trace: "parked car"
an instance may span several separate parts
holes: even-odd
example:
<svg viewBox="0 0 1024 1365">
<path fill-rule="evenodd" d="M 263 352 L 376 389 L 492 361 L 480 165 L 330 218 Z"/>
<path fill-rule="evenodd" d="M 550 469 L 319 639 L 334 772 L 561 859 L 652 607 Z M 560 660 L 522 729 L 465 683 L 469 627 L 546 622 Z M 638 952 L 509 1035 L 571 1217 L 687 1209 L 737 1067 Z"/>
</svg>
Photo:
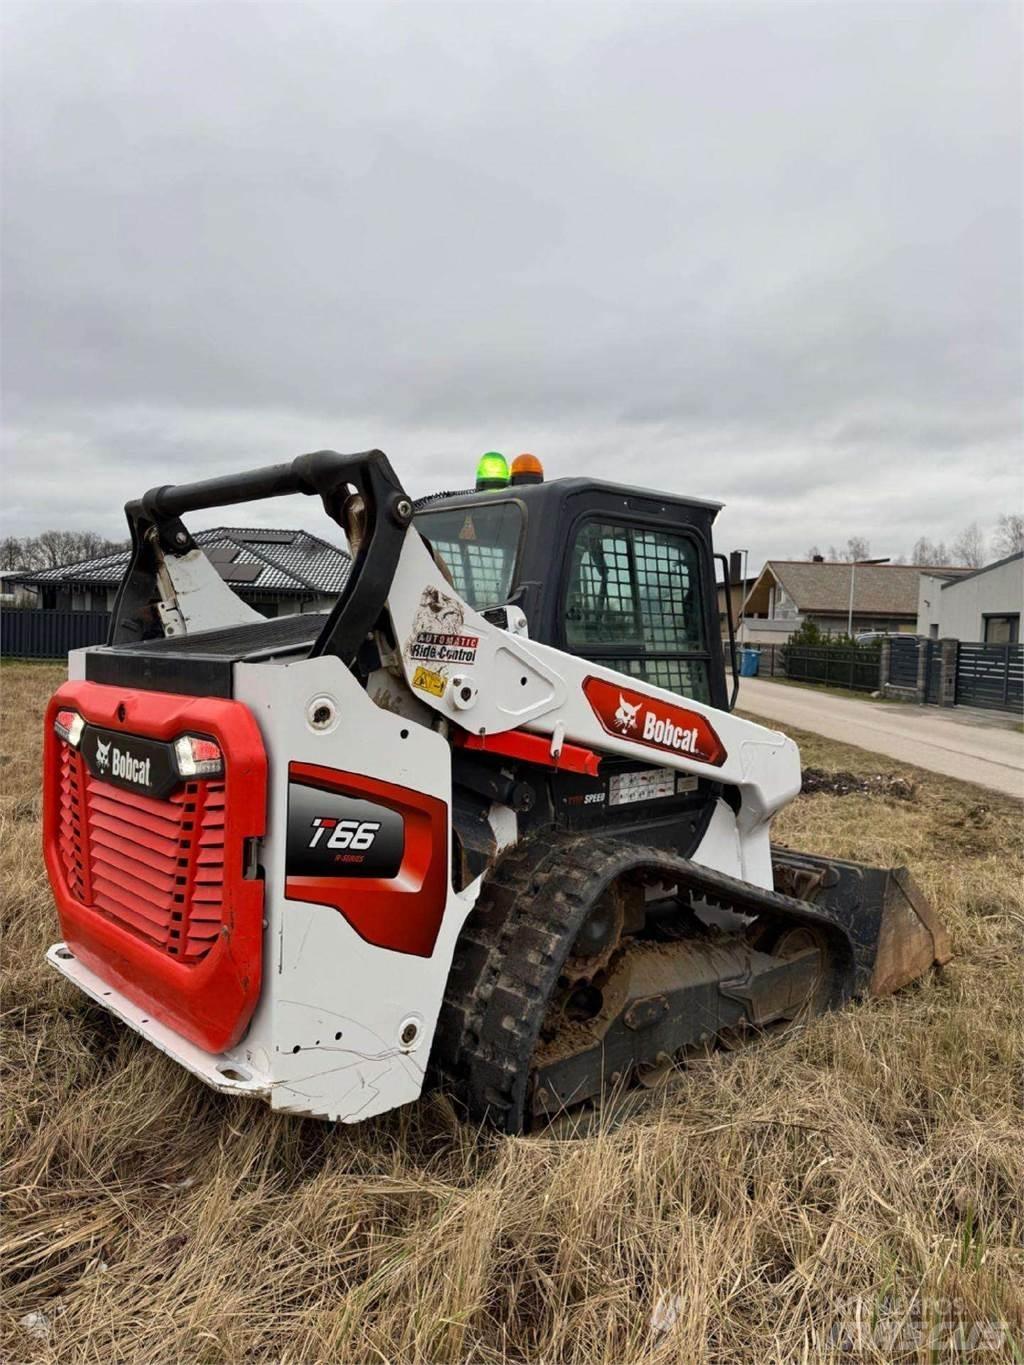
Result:
<svg viewBox="0 0 1024 1365">
<path fill-rule="evenodd" d="M 872 644 L 878 644 L 885 639 L 892 639 L 911 640 L 919 638 L 911 632 L 904 632 L 866 631 L 857 634 L 854 638 L 857 645 Z"/>
</svg>

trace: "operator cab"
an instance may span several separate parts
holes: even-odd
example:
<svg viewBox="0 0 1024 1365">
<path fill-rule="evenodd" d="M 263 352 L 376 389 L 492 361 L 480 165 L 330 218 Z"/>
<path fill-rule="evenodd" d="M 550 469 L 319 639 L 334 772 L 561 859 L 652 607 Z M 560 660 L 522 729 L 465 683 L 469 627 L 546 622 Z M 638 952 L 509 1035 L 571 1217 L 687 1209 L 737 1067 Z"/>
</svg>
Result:
<svg viewBox="0 0 1024 1365">
<path fill-rule="evenodd" d="M 484 614 L 510 604 L 524 611 L 530 638 L 720 709 L 729 709 L 714 570 L 712 524 L 721 504 L 575 476 L 543 482 L 535 457 L 519 457 L 503 480 L 493 452 L 480 461 L 486 487 L 431 496 L 419 501 L 413 522 L 443 562 L 460 597 Z M 533 462 L 526 479 L 517 478 L 517 465 L 526 458 Z"/>
</svg>

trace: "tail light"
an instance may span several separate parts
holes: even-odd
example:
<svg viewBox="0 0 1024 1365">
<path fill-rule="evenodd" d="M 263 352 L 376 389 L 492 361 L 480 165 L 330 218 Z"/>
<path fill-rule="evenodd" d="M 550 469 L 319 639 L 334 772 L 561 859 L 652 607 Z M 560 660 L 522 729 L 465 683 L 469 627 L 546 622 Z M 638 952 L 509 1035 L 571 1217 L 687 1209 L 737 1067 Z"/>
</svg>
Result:
<svg viewBox="0 0 1024 1365">
<path fill-rule="evenodd" d="M 200 776 L 214 776 L 223 774 L 223 758 L 219 745 L 211 739 L 193 735 L 182 735 L 174 743 L 177 767 L 182 779 Z"/>
<path fill-rule="evenodd" d="M 60 709 L 54 719 L 54 728 L 57 734 L 72 746 L 77 748 L 80 742 L 85 720 L 78 712 L 68 709 Z"/>
</svg>

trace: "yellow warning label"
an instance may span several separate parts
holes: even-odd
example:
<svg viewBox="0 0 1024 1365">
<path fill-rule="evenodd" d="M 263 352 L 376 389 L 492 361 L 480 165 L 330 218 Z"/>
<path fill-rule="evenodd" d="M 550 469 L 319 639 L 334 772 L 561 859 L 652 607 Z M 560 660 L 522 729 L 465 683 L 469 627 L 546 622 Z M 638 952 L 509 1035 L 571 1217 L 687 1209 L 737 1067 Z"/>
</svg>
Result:
<svg viewBox="0 0 1024 1365">
<path fill-rule="evenodd" d="M 476 541 L 477 537 L 473 520 L 471 514 L 466 514 L 464 521 L 458 537 L 459 541 Z"/>
<path fill-rule="evenodd" d="M 424 690 L 438 697 L 443 697 L 446 686 L 446 680 L 443 675 L 418 665 L 413 677 L 413 686 L 419 689 Z"/>
</svg>

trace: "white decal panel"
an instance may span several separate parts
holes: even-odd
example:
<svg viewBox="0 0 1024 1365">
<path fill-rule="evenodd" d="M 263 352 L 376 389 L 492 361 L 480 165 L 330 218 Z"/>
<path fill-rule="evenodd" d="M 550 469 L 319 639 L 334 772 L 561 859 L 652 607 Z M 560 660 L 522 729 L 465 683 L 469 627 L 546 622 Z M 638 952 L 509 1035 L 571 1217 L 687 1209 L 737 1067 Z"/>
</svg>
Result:
<svg viewBox="0 0 1024 1365">
<path fill-rule="evenodd" d="M 659 768 L 615 774 L 609 780 L 609 805 L 618 806 L 665 797 L 696 789 L 698 778 Z"/>
<path fill-rule="evenodd" d="M 414 628 L 405 646 L 405 656 L 414 669 L 414 685 L 439 696 L 443 695 L 447 680 L 444 665 L 475 665 L 480 644 L 480 635 L 464 627 L 464 605 L 459 599 L 451 597 L 430 585 L 423 591 L 413 622 Z M 422 668 L 424 664 L 434 665 L 434 670 L 429 671 Z"/>
</svg>

